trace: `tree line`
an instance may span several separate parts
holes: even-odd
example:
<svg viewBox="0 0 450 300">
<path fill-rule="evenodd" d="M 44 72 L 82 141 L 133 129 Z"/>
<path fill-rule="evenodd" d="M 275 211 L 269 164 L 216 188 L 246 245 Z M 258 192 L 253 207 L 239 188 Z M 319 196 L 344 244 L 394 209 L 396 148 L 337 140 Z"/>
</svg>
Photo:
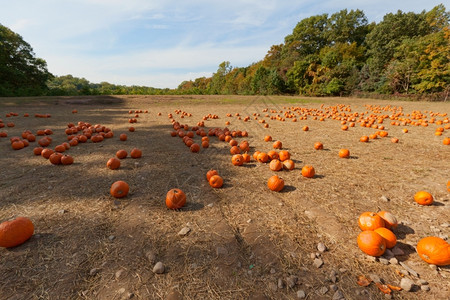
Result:
<svg viewBox="0 0 450 300">
<path fill-rule="evenodd" d="M 62 76 L 54 76 L 47 71 L 45 60 L 34 57 L 31 47 L 19 36 L 0 24 L 0 96 L 14 96 L 35 94 L 46 95 L 58 95 L 153 94 L 232 94 L 251 95 L 294 94 L 314 96 L 374 95 L 411 95 L 431 99 L 446 100 L 450 92 L 450 12 L 441 4 L 428 11 L 417 13 L 400 11 L 386 14 L 379 23 L 369 23 L 363 11 L 345 9 L 331 15 L 323 14 L 309 17 L 298 22 L 292 32 L 284 38 L 284 43 L 271 46 L 263 59 L 246 67 L 232 67 L 228 61 L 222 62 L 215 73 L 210 77 L 202 77 L 183 82 L 175 89 L 161 89 L 139 86 L 125 86 L 115 85 L 104 82 L 97 84 L 70 75 Z"/>
</svg>

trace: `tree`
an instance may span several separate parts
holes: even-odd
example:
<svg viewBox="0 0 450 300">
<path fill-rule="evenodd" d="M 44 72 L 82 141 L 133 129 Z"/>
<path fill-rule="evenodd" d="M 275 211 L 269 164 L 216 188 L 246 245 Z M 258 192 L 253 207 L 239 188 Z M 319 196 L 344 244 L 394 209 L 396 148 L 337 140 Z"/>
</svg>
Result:
<svg viewBox="0 0 450 300">
<path fill-rule="evenodd" d="M 358 45 L 362 45 L 369 31 L 368 21 L 363 11 L 359 10 L 353 11 L 352 9 L 349 13 L 346 8 L 337 13 L 334 13 L 328 20 L 327 25 L 327 29 L 325 33 L 326 38 L 329 45 L 337 43 L 346 43 L 350 44 L 354 42 Z"/>
<path fill-rule="evenodd" d="M 8 28 L 0 24 L 0 96 L 22 96 L 41 95 L 47 91 L 46 81 L 52 77 L 52 74 L 48 72 L 45 60 L 36 57 L 31 46 L 19 35 L 15 33 Z"/>
</svg>

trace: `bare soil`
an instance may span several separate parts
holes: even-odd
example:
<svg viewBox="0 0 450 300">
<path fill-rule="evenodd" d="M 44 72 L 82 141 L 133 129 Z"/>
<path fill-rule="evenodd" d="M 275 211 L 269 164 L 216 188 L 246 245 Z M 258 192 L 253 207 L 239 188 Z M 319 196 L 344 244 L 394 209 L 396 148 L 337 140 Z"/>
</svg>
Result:
<svg viewBox="0 0 450 300">
<path fill-rule="evenodd" d="M 273 120 L 265 116 L 283 116 L 287 110 L 299 115 L 295 108 L 309 109 L 313 113 L 336 109 L 339 114 L 349 114 L 347 108 L 364 115 L 391 115 L 401 107 L 404 114 L 420 111 L 430 119 L 433 112 L 440 112 L 435 120 L 445 120 L 444 113 L 450 114 L 450 103 L 380 101 L 368 99 L 334 98 L 203 96 L 130 96 L 112 97 L 0 98 L 0 120 L 16 123 L 14 128 L 0 128 L 8 133 L 7 138 L 0 138 L 0 222 L 20 216 L 30 217 L 36 227 L 32 238 L 16 248 L 0 248 L 0 299 L 297 299 L 297 291 L 304 290 L 307 299 L 331 299 L 335 293 L 330 286 L 335 285 L 347 299 L 387 299 L 374 284 L 361 288 L 357 283 L 358 275 L 376 274 L 386 283 L 399 287 L 403 267 L 372 260 L 357 247 L 356 238 L 360 231 L 356 220 L 363 211 L 391 211 L 401 223 L 396 230 L 398 246 L 405 253 L 395 258 L 407 264 L 429 283 L 430 291 L 422 291 L 418 285 L 411 292 L 395 291 L 392 299 L 448 299 L 450 292 L 449 267 L 430 268 L 415 252 L 415 246 L 420 239 L 430 235 L 448 237 L 450 233 L 450 195 L 446 186 L 450 178 L 450 147 L 441 143 L 449 130 L 441 136 L 435 136 L 436 123 L 426 126 L 392 126 L 388 117 L 383 123 L 390 136 L 363 143 L 358 140 L 363 135 L 373 134 L 377 129 L 355 126 L 343 132 L 340 121 L 328 117 L 322 122 L 309 115 L 307 120 Z M 210 136 L 210 148 L 192 154 L 179 137 L 171 137 L 172 125 L 168 116 L 170 112 L 179 123 L 194 126 L 207 114 L 217 114 L 219 118 L 205 120 L 205 129 L 227 127 L 231 130 L 247 130 L 250 136 L 236 140 L 248 140 L 252 152 L 272 150 L 272 143 L 264 142 L 265 134 L 281 141 L 297 165 L 295 170 L 276 172 L 287 184 L 281 193 L 269 191 L 266 182 L 274 173 L 267 165 L 253 161 L 241 167 L 232 166 L 228 144 Z M 56 166 L 32 152 L 36 142 L 21 150 L 12 151 L 8 138 L 19 135 L 25 130 L 53 129 L 51 148 L 67 140 L 64 130 L 69 122 L 76 123 L 80 121 L 106 126 L 113 130 L 115 136 L 100 143 L 88 142 L 69 149 L 67 153 L 74 157 L 75 163 L 69 166 Z M 120 148 L 129 151 L 135 147 L 144 151 L 141 159 L 125 158 L 118 170 L 109 170 L 105 164 Z M 181 188 L 187 195 L 187 206 L 176 211 L 165 208 L 165 195 L 170 188 Z M 124 180 L 131 186 L 127 198 L 115 199 L 108 192 L 115 180 Z M 418 190 L 427 190 L 434 196 L 435 204 L 423 208 L 414 202 L 413 196 Z M 222 189 L 211 189 L 204 174 L 215 168 L 225 180 Z M 309 179 L 301 176 L 301 167 L 307 164 L 315 167 L 316 177 Z M 153 274 L 153 266 L 159 260 L 166 266 L 163 274 Z M 352 155 L 349 159 L 338 158 L 338 150 L 347 147 Z M 140 114 L 135 125 L 128 122 L 136 110 L 149 110 Z M 316 254 L 325 263 L 319 268 L 314 266 L 312 255 Z M 326 252 L 318 253 L 317 246 L 320 241 L 328 247 Z M 324 150 L 318 151 L 312 147 L 317 140 L 324 144 Z M 177 234 L 184 226 L 192 229 L 185 237 Z M 128 141 L 119 141 L 119 133 L 127 133 Z M 35 118 L 34 114 L 48 114 L 51 118 Z M 294 276 L 299 279 L 292 287 L 288 283 Z M 193 114 L 183 118 L 175 110 Z M 391 143 L 390 137 L 399 137 L 399 144 Z M 18 113 L 17 117 L 5 117 L 8 112 Z M 418 278 L 410 274 L 405 276 L 417 282 Z M 135 126 L 136 132 L 127 132 L 130 126 Z M 309 131 L 301 131 L 304 125 L 309 125 Z M 270 127 L 263 128 L 262 118 Z"/>
</svg>

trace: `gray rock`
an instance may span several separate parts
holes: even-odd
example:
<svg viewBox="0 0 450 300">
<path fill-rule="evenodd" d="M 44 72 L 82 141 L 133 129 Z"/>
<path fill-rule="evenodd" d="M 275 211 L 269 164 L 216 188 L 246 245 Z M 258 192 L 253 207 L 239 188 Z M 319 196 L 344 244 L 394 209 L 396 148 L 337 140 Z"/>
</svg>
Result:
<svg viewBox="0 0 450 300">
<path fill-rule="evenodd" d="M 296 276 L 292 275 L 288 277 L 287 276 L 286 282 L 287 286 L 292 289 L 293 288 L 294 288 L 297 283 L 298 279 L 298 277 Z"/>
<path fill-rule="evenodd" d="M 379 257 L 380 264 L 381 263 L 385 265 L 388 265 L 389 264 L 389 260 L 385 258 L 381 257 Z"/>
<path fill-rule="evenodd" d="M 430 287 L 427 285 L 422 285 L 421 288 L 422 291 L 427 291 L 425 292 L 430 291 Z"/>
<path fill-rule="evenodd" d="M 171 290 L 173 291 L 170 291 L 167 295 L 165 299 L 168 300 L 179 300 L 183 299 L 182 295 L 179 291 L 175 290 Z"/>
<path fill-rule="evenodd" d="M 389 263 L 394 265 L 398 265 L 398 261 L 397 258 L 394 257 L 390 259 L 389 262 Z"/>
<path fill-rule="evenodd" d="M 390 294 L 384 294 L 385 298 L 390 299 L 392 299 L 394 297 Z"/>
<path fill-rule="evenodd" d="M 345 268 L 340 268 L 339 271 L 341 273 L 346 273 L 347 271 L 347 269 Z"/>
<path fill-rule="evenodd" d="M 422 279 L 419 279 L 417 282 L 417 284 L 421 286 L 424 285 L 428 285 L 429 284 L 426 280 Z"/>
<path fill-rule="evenodd" d="M 118 279 L 119 279 L 122 274 L 124 270 L 122 269 L 120 270 L 119 270 L 115 272 L 115 278 Z"/>
<path fill-rule="evenodd" d="M 400 262 L 400 265 L 406 269 L 410 274 L 416 277 L 419 277 L 419 274 L 413 269 L 408 265 L 406 263 L 402 262 Z"/>
<path fill-rule="evenodd" d="M 408 271 L 403 269 L 404 270 L 400 270 L 400 273 L 404 275 L 404 276 L 408 276 L 409 274 L 409 272 Z"/>
<path fill-rule="evenodd" d="M 59 210 L 58 209 L 58 214 L 64 214 L 68 212 L 67 210 L 63 209 Z"/>
<path fill-rule="evenodd" d="M 398 246 L 394 246 L 396 247 L 393 247 L 391 251 L 392 251 L 392 253 L 396 256 L 400 256 L 405 255 L 404 251 L 400 248 Z"/>
<path fill-rule="evenodd" d="M 327 247 L 321 242 L 319 243 L 318 243 L 317 247 L 318 251 L 322 253 L 326 251 L 327 251 Z"/>
<path fill-rule="evenodd" d="M 151 251 L 147 251 L 145 254 L 146 257 L 148 261 L 152 264 L 156 261 L 156 258 L 155 254 Z"/>
<path fill-rule="evenodd" d="M 380 201 L 381 200 L 385 202 L 389 202 L 391 200 L 389 198 L 383 195 L 380 197 Z"/>
<path fill-rule="evenodd" d="M 277 284 L 277 285 L 279 289 L 283 289 L 285 285 L 284 284 L 283 280 L 280 278 L 279 277 Z"/>
<path fill-rule="evenodd" d="M 117 292 L 120 294 L 126 293 L 124 292 L 126 291 L 125 288 L 121 287 L 123 288 L 120 288 Z"/>
<path fill-rule="evenodd" d="M 337 290 L 333 295 L 332 300 L 340 300 L 345 299 L 345 298 L 343 294 L 340 290 Z"/>
<path fill-rule="evenodd" d="M 157 274 L 163 274 L 165 270 L 164 264 L 161 262 L 157 262 L 153 268 L 153 272 Z"/>
<path fill-rule="evenodd" d="M 107 238 L 111 241 L 113 241 L 116 237 L 113 235 L 111 235 Z"/>
<path fill-rule="evenodd" d="M 450 223 L 444 223 L 439 226 L 446 228 L 450 227 Z"/>
<path fill-rule="evenodd" d="M 400 283 L 400 287 L 404 290 L 408 292 L 411 291 L 414 285 L 414 283 L 411 279 L 407 278 L 402 278 Z"/>
<path fill-rule="evenodd" d="M 437 266 L 433 264 L 429 264 L 430 269 L 435 270 L 433 271 L 437 271 Z"/>
<path fill-rule="evenodd" d="M 325 286 L 324 286 L 320 288 L 319 291 L 320 294 L 324 295 L 330 290 Z"/>
<path fill-rule="evenodd" d="M 276 272 L 277 271 L 273 268 L 271 268 L 270 271 L 271 274 L 275 274 Z"/>
<path fill-rule="evenodd" d="M 318 258 L 316 258 L 313 263 L 316 268 L 319 268 L 323 266 L 324 262 L 323 263 L 322 259 Z"/>
<path fill-rule="evenodd" d="M 94 276 L 101 271 L 100 270 L 99 268 L 92 268 L 89 273 L 90 276 Z"/>
<path fill-rule="evenodd" d="M 299 290 L 298 292 L 297 290 L 297 298 L 300 299 L 304 299 L 306 296 L 305 292 L 303 290 Z"/>
<path fill-rule="evenodd" d="M 179 236 L 184 236 L 188 234 L 191 230 L 189 227 L 183 227 L 178 233 Z"/>
<path fill-rule="evenodd" d="M 315 259 L 316 258 L 316 254 L 314 253 L 310 253 L 310 257 L 311 259 Z"/>
<path fill-rule="evenodd" d="M 377 283 L 381 283 L 381 280 L 379 276 L 375 274 L 369 274 L 370 279 L 374 282 Z"/>
<path fill-rule="evenodd" d="M 386 249 L 385 252 L 382 257 L 385 257 L 383 258 L 389 259 L 395 256 L 393 252 L 389 249 Z"/>
<path fill-rule="evenodd" d="M 329 286 L 330 290 L 334 292 L 336 292 L 338 289 L 337 285 L 333 284 Z"/>
</svg>

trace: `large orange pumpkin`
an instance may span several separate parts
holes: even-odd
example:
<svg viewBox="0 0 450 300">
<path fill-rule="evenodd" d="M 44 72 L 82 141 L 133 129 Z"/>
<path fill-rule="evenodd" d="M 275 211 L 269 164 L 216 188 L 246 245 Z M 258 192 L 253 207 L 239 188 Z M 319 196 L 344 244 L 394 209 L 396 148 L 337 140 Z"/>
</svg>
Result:
<svg viewBox="0 0 450 300">
<path fill-rule="evenodd" d="M 106 164 L 109 169 L 114 170 L 118 169 L 120 167 L 120 163 L 121 164 L 119 159 L 115 158 L 110 158 L 107 162 L 107 164 Z"/>
<path fill-rule="evenodd" d="M 278 154 L 279 156 L 279 160 L 283 162 L 284 161 L 290 159 L 290 155 L 289 151 L 285 150 L 281 150 Z"/>
<path fill-rule="evenodd" d="M 393 248 L 396 244 L 397 242 L 397 239 L 394 233 L 390 230 L 386 228 L 382 227 L 375 229 L 374 231 L 384 238 L 386 243 L 386 248 L 391 249 L 389 248 Z"/>
<path fill-rule="evenodd" d="M 429 192 L 423 191 L 419 191 L 414 195 L 414 199 L 418 204 L 423 205 L 430 205 L 434 202 L 433 197 Z"/>
<path fill-rule="evenodd" d="M 135 159 L 143 157 L 142 156 L 142 151 L 140 149 L 136 148 L 134 148 L 130 153 L 130 157 Z"/>
<path fill-rule="evenodd" d="M 273 171 L 280 171 L 283 167 L 283 165 L 280 160 L 276 159 L 272 159 L 274 160 L 271 160 L 269 164 L 269 168 Z"/>
<path fill-rule="evenodd" d="M 357 240 L 357 242 L 360 249 L 365 253 L 371 256 L 380 256 L 385 253 L 386 247 L 386 243 L 384 238 L 374 231 L 363 231 L 358 235 Z"/>
<path fill-rule="evenodd" d="M 121 198 L 127 196 L 127 195 L 129 191 L 129 185 L 124 181 L 116 181 L 111 185 L 110 192 L 111 195 L 116 198 Z"/>
<path fill-rule="evenodd" d="M 213 175 L 209 180 L 209 182 L 210 186 L 214 188 L 218 188 L 222 187 L 223 183 L 223 178 L 221 176 L 217 175 Z"/>
<path fill-rule="evenodd" d="M 186 202 L 186 197 L 185 193 L 181 190 L 177 188 L 176 188 L 169 190 L 166 196 L 166 206 L 170 209 L 178 209 L 184 206 Z"/>
<path fill-rule="evenodd" d="M 244 164 L 244 160 L 243 156 L 239 154 L 236 154 L 232 156 L 231 160 L 233 165 L 238 166 L 242 166 Z"/>
<path fill-rule="evenodd" d="M 6 248 L 18 246 L 26 241 L 33 235 L 34 231 L 34 226 L 32 222 L 29 218 L 23 217 L 18 217 L 15 219 L 10 221 L 6 221 L 0 224 L 0 247 L 6 247 Z"/>
<path fill-rule="evenodd" d="M 361 230 L 366 231 L 372 231 L 376 229 L 381 227 L 385 227 L 385 223 L 383 219 L 380 216 L 373 212 L 363 212 L 358 219 L 358 224 Z"/>
<path fill-rule="evenodd" d="M 420 240 L 417 245 L 417 251 L 420 257 L 425 261 L 430 264 L 441 266 L 445 266 L 450 265 L 450 244 L 444 240 L 440 238 L 431 236 L 432 237 L 426 237 Z"/>
<path fill-rule="evenodd" d="M 313 178 L 315 175 L 315 171 L 314 167 L 309 165 L 305 165 L 302 169 L 302 176 L 309 178 Z"/>
<path fill-rule="evenodd" d="M 278 192 L 281 191 L 284 187 L 284 180 L 276 175 L 275 175 L 271 177 L 270 177 L 267 184 L 270 190 Z"/>
<path fill-rule="evenodd" d="M 350 154 L 349 150 L 347 149 L 341 149 L 338 154 L 339 154 L 339 157 L 344 158 L 349 158 Z"/>
</svg>

